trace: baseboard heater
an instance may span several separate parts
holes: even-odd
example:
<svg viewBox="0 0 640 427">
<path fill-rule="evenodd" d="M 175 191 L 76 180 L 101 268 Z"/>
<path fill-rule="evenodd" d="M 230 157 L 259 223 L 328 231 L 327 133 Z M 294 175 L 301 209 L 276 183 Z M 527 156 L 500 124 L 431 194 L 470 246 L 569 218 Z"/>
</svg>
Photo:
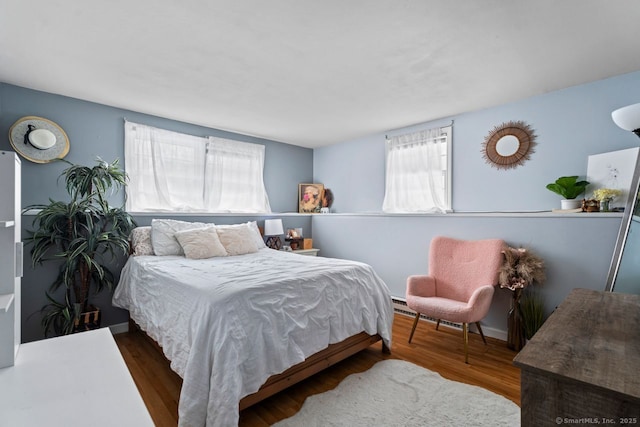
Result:
<svg viewBox="0 0 640 427">
<path fill-rule="evenodd" d="M 407 306 L 406 300 L 396 297 L 392 297 L 394 312 L 403 315 L 415 318 L 416 312 Z M 453 323 L 445 320 L 441 320 L 439 324 L 444 325 L 457 329 L 462 330 L 461 324 Z M 420 319 L 436 323 L 437 319 L 420 314 Z"/>
</svg>

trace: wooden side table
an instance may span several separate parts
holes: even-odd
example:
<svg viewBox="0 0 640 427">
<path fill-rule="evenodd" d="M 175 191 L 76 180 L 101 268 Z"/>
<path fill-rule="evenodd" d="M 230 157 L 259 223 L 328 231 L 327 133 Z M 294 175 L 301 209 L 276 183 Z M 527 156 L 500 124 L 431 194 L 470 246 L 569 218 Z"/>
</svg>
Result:
<svg viewBox="0 0 640 427">
<path fill-rule="evenodd" d="M 582 425 L 595 424 L 640 425 L 640 296 L 636 295 L 596 291 L 584 289 L 574 289 L 515 358 L 513 363 L 521 369 L 521 426 L 556 426 L 566 424 Z"/>
</svg>

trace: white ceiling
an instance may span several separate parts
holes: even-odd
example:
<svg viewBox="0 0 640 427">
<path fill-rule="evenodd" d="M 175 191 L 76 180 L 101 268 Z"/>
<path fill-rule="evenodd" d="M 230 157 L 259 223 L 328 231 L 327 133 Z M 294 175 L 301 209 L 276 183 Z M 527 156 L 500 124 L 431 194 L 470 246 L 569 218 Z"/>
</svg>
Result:
<svg viewBox="0 0 640 427">
<path fill-rule="evenodd" d="M 640 70 L 640 0 L 341 0 L 88 0 L 0 0 L 0 81 L 21 86 L 182 121 L 307 147 L 316 147 L 496 105 L 579 84 Z"/>
</svg>

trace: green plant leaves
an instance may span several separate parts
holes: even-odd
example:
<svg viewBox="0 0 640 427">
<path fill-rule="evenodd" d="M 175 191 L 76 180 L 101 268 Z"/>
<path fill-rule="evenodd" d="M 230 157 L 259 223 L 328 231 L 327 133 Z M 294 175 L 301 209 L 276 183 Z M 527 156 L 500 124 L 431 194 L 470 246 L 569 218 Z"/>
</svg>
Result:
<svg viewBox="0 0 640 427">
<path fill-rule="evenodd" d="M 65 187 L 71 199 L 67 202 L 50 200 L 49 204 L 28 206 L 25 210 L 40 209 L 33 222 L 35 228 L 24 241 L 31 246 L 32 263 L 34 267 L 45 262 L 53 261 L 60 263 L 58 275 L 48 288 L 51 293 L 64 286 L 65 290 L 65 302 L 56 301 L 47 291 L 48 303 L 42 310 L 42 324 L 46 334 L 52 329 L 56 334 L 72 333 L 74 321 L 89 304 L 90 288 L 97 293 L 106 287 L 111 291 L 114 286 L 114 275 L 107 267 L 107 263 L 119 254 L 126 255 L 129 249 L 128 238 L 130 232 L 136 225 L 132 217 L 122 208 L 110 207 L 106 199 L 107 192 L 122 189 L 128 180 L 125 172 L 119 169 L 118 159 L 110 164 L 98 158 L 96 166 L 92 167 L 71 164 L 60 176 L 65 178 Z"/>
<path fill-rule="evenodd" d="M 546 188 L 555 193 L 561 195 L 565 199 L 574 199 L 584 192 L 589 182 L 585 181 L 578 181 L 579 176 L 565 176 L 559 178 L 553 183 L 547 184 Z"/>
<path fill-rule="evenodd" d="M 535 333 L 536 333 L 545 321 L 544 314 L 544 300 L 540 292 L 537 291 L 533 289 L 527 289 L 523 294 L 520 300 L 519 307 L 521 311 L 525 336 L 527 339 L 531 339 Z"/>
</svg>

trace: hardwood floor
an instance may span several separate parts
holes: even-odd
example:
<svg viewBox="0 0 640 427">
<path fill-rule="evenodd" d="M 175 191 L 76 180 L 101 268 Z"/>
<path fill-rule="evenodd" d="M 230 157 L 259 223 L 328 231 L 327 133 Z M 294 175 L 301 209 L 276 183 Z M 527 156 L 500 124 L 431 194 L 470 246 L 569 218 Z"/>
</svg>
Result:
<svg viewBox="0 0 640 427">
<path fill-rule="evenodd" d="M 407 342 L 413 318 L 395 313 L 393 328 L 393 341 L 390 355 L 383 354 L 379 343 L 278 394 L 242 411 L 240 415 L 240 426 L 254 427 L 267 426 L 293 415 L 300 409 L 306 397 L 335 388 L 348 375 L 366 370 L 381 360 L 390 358 L 403 359 L 439 373 L 445 378 L 483 387 L 520 404 L 520 371 L 511 363 L 517 352 L 509 350 L 504 342 L 487 337 L 488 345 L 484 345 L 479 335 L 470 333 L 469 364 L 464 363 L 462 331 L 441 325 L 437 332 L 433 323 L 420 321 L 411 345 Z M 116 334 L 115 339 L 154 421 L 157 426 L 177 426 L 177 411 L 181 382 L 180 377 L 171 370 L 168 363 L 141 334 L 137 333 Z"/>
</svg>

